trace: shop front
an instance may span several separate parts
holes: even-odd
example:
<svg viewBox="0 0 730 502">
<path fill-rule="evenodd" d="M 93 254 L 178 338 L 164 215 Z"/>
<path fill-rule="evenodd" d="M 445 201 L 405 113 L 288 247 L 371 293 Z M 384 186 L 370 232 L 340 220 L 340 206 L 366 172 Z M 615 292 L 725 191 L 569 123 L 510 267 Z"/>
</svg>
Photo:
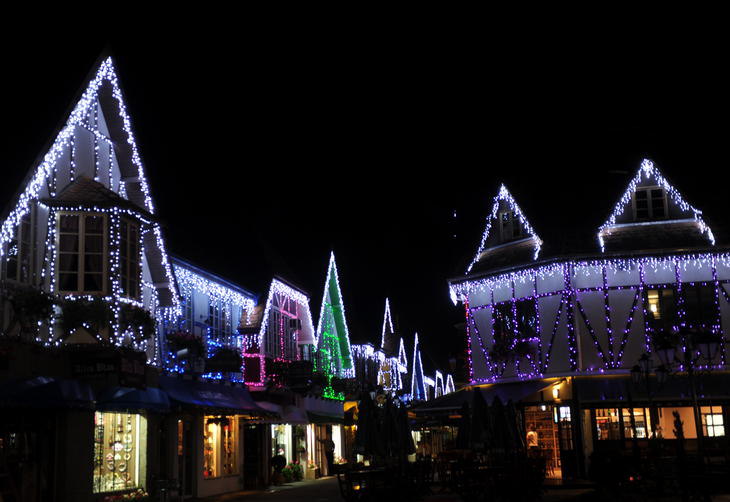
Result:
<svg viewBox="0 0 730 502">
<path fill-rule="evenodd" d="M 244 452 L 250 438 L 252 450 L 259 451 L 260 446 L 250 434 L 250 427 L 255 426 L 262 416 L 269 415 L 267 411 L 257 405 L 244 387 L 164 376 L 160 380 L 160 385 L 169 395 L 173 405 L 173 412 L 166 422 L 167 429 L 175 432 L 169 435 L 166 450 L 173 451 L 169 471 L 176 475 L 181 488 L 182 496 L 206 497 L 245 489 L 247 472 L 244 461 L 249 458 Z"/>
</svg>

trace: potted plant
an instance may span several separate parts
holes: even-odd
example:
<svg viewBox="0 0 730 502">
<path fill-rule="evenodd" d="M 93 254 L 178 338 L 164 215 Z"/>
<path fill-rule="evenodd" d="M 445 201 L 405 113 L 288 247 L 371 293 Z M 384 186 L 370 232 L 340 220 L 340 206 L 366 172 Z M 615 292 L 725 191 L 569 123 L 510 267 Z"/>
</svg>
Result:
<svg viewBox="0 0 730 502">
<path fill-rule="evenodd" d="M 17 325 L 20 335 L 27 333 L 35 333 L 39 322 L 51 318 L 53 314 L 53 308 L 55 304 L 53 297 L 40 289 L 25 285 L 11 284 L 2 284 L 2 289 L 11 306 L 13 316 L 9 324 L 8 332 L 11 332 Z"/>
</svg>

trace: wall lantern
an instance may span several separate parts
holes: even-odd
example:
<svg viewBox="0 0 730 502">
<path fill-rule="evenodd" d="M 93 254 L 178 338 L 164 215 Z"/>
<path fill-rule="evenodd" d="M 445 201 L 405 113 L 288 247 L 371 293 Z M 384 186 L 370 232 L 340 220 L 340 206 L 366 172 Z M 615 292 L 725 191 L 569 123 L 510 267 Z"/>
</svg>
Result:
<svg viewBox="0 0 730 502">
<path fill-rule="evenodd" d="M 552 388 L 552 395 L 555 400 L 558 400 L 560 397 L 559 390 L 559 386 L 557 385 Z"/>
</svg>

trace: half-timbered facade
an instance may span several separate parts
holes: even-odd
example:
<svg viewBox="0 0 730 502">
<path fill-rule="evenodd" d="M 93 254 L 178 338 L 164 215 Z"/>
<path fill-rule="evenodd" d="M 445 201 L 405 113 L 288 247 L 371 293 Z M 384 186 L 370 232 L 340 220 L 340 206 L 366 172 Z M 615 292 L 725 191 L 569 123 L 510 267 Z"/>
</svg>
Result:
<svg viewBox="0 0 730 502">
<path fill-rule="evenodd" d="M 452 299 L 465 305 L 470 382 L 494 391 L 510 389 L 504 396 L 534 404 L 526 408 L 526 422 L 557 422 L 554 445 L 555 465 L 565 478 L 580 474 L 591 451 L 605 447 L 611 440 L 644 439 L 652 435 L 673 439 L 672 410 L 679 410 L 686 424 L 685 437 L 722 436 L 725 431 L 707 424 L 724 423 L 728 408 L 716 405 L 729 399 L 730 394 L 720 390 L 727 359 L 724 335 L 730 324 L 730 252 L 718 245 L 700 210 L 690 205 L 649 160 L 644 161 L 605 223 L 597 229 L 594 252 L 550 253 L 550 240 L 542 241 L 507 189 L 502 186 L 493 204 L 479 248 L 465 275 L 450 281 Z M 680 378 L 687 373 L 707 372 L 705 392 L 690 400 L 689 380 Z M 632 383 L 628 377 L 642 360 L 654 388 Z M 661 395 L 670 406 L 652 411 L 647 403 Z M 669 372 L 674 378 L 667 385 L 658 384 Z M 665 361 L 669 347 L 674 355 Z"/>
</svg>

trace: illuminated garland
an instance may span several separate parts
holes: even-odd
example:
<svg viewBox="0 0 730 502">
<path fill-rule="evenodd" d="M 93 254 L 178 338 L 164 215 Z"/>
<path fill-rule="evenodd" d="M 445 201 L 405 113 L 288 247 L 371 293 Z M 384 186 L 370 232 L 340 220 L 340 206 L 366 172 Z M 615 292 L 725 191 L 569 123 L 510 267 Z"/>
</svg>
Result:
<svg viewBox="0 0 730 502">
<path fill-rule="evenodd" d="M 568 353 L 571 371 L 585 373 L 621 370 L 630 332 L 641 300 L 644 316 L 643 342 L 646 352 L 652 352 L 651 341 L 654 331 L 649 322 L 646 289 L 673 287 L 676 291 L 678 326 L 685 326 L 687 314 L 684 305 L 684 287 L 705 286 L 714 287 L 715 319 L 698 327 L 724 336 L 721 320 L 720 297 L 730 302 L 730 297 L 724 287 L 730 279 L 718 279 L 717 264 L 730 268 L 730 257 L 726 252 L 659 257 L 624 258 L 589 261 L 568 261 L 488 278 L 471 280 L 468 284 L 451 284 L 457 288 L 463 287 L 458 294 L 465 300 L 470 378 L 473 383 L 484 383 L 496 381 L 503 376 L 504 368 L 490 358 L 473 314 L 481 309 L 493 309 L 498 305 L 516 301 L 531 300 L 539 306 L 538 299 L 560 295 L 560 302 L 557 306 L 554 323 L 543 356 L 538 357 L 540 371 L 516 375 L 521 379 L 540 377 L 547 371 L 558 328 L 564 317 L 568 340 Z M 517 298 L 513 289 L 511 298 L 498 302 L 494 300 L 494 289 L 506 287 L 506 281 L 533 280 L 563 273 L 563 289 L 541 293 L 533 286 L 531 295 Z M 608 342 L 612 347 L 618 341 L 619 346 L 616 352 L 604 350 L 579 298 L 580 293 L 601 292 L 603 296 L 603 312 L 606 322 L 606 333 Z M 578 314 L 583 320 L 602 366 L 598 368 L 579 368 L 577 343 L 574 318 L 576 309 Z M 611 327 L 611 302 L 609 291 L 633 290 L 633 297 L 626 321 L 617 340 Z M 475 335 L 489 371 L 493 376 L 489 378 L 474 378 L 472 362 L 472 339 Z M 635 284 L 609 286 L 607 272 L 634 270 L 639 273 Z M 673 270 L 674 278 L 672 283 L 646 283 L 646 268 Z M 572 280 L 581 272 L 584 276 L 601 275 L 601 286 L 576 287 Z M 703 268 L 711 279 L 698 281 L 682 281 L 682 270 Z M 474 306 L 469 303 L 469 295 L 478 291 L 483 293 L 489 287 L 490 302 Z M 720 352 L 721 367 L 726 363 L 725 351 Z M 495 318 L 492 314 L 492 331 Z"/>
<path fill-rule="evenodd" d="M 279 336 L 278 342 L 282 345 L 281 330 L 276 333 L 269 333 L 268 326 L 268 321 L 275 295 L 279 295 L 295 301 L 301 314 L 299 318 L 308 328 L 310 333 L 314 335 L 314 331 L 308 296 L 304 293 L 291 287 L 277 279 L 273 279 L 270 286 L 258 334 L 244 337 L 244 349 L 243 353 L 244 369 L 247 361 L 255 358 L 259 360 L 259 382 L 245 382 L 250 386 L 259 386 L 265 383 L 267 376 L 266 366 L 265 341 L 272 336 Z"/>
<path fill-rule="evenodd" d="M 19 197 L 17 202 L 0 228 L 0 258 L 4 253 L 5 246 L 13 237 L 14 229 L 20 222 L 23 216 L 29 212 L 32 200 L 37 200 L 43 187 L 47 182 L 51 187 L 51 196 L 55 196 L 56 162 L 62 157 L 67 148 L 73 148 L 75 129 L 77 125 L 81 125 L 88 122 L 88 115 L 91 108 L 96 105 L 99 89 L 106 80 L 112 87 L 112 93 L 118 104 L 118 112 L 123 124 L 123 128 L 132 151 L 132 161 L 138 170 L 138 178 L 144 198 L 145 208 L 154 215 L 154 210 L 142 164 L 131 128 L 131 123 L 124 104 L 116 73 L 111 58 L 107 58 L 100 65 L 95 76 L 88 85 L 82 96 L 75 106 L 64 126 L 60 131 Z M 71 178 L 73 181 L 74 161 L 71 163 Z"/>
<path fill-rule="evenodd" d="M 411 398 L 414 400 L 426 400 L 427 396 L 426 390 L 425 377 L 423 370 L 418 337 L 418 333 L 415 333 L 414 344 L 413 362 L 411 374 Z"/>
<path fill-rule="evenodd" d="M 668 183 L 668 182 L 650 160 L 644 159 L 636 175 L 631 181 L 623 195 L 615 206 L 608 219 L 599 229 L 597 236 L 602 252 L 605 251 L 604 235 L 610 234 L 611 229 L 616 223 L 617 218 L 624 212 L 626 207 L 630 204 L 633 194 L 644 178 L 648 180 L 653 178 L 659 186 L 661 186 L 671 198 L 674 203 L 684 212 L 692 212 L 692 216 L 699 227 L 701 233 L 705 233 L 711 244 L 715 244 L 714 236 L 710 228 L 702 218 L 702 211 L 695 208 L 683 199 L 678 190 Z"/>
<path fill-rule="evenodd" d="M 390 299 L 386 298 L 385 303 L 385 312 L 383 322 L 383 327 L 382 331 L 380 348 L 382 349 L 385 347 L 385 343 L 386 329 L 388 328 L 390 329 L 389 333 L 394 335 L 394 330 L 393 326 L 390 311 L 389 300 Z"/>
<path fill-rule="evenodd" d="M 514 199 L 505 186 L 501 185 L 498 193 L 495 197 L 491 212 L 486 220 L 486 225 L 477 253 L 467 269 L 467 274 L 479 260 L 484 250 L 492 225 L 493 220 L 497 219 L 500 201 L 505 201 L 513 212 L 518 216 L 520 223 L 528 234 L 529 234 L 534 242 L 534 250 L 533 259 L 536 260 L 541 249 L 542 241 L 531 226 Z"/>
<path fill-rule="evenodd" d="M 344 303 L 342 299 L 334 253 L 331 253 L 325 284 L 315 340 L 318 356 L 315 360 L 323 359 L 329 363 L 325 366 L 320 362 L 319 370 L 324 371 L 329 378 L 336 376 L 343 378 L 354 378 L 354 369 L 352 361 L 349 331 L 347 325 Z M 340 326 L 329 326 L 335 322 L 334 315 L 340 318 Z M 334 286 L 337 298 L 332 298 L 331 291 Z M 336 335 L 332 331 L 332 327 L 336 328 Z M 339 333 L 341 327 L 345 333 Z"/>
</svg>

